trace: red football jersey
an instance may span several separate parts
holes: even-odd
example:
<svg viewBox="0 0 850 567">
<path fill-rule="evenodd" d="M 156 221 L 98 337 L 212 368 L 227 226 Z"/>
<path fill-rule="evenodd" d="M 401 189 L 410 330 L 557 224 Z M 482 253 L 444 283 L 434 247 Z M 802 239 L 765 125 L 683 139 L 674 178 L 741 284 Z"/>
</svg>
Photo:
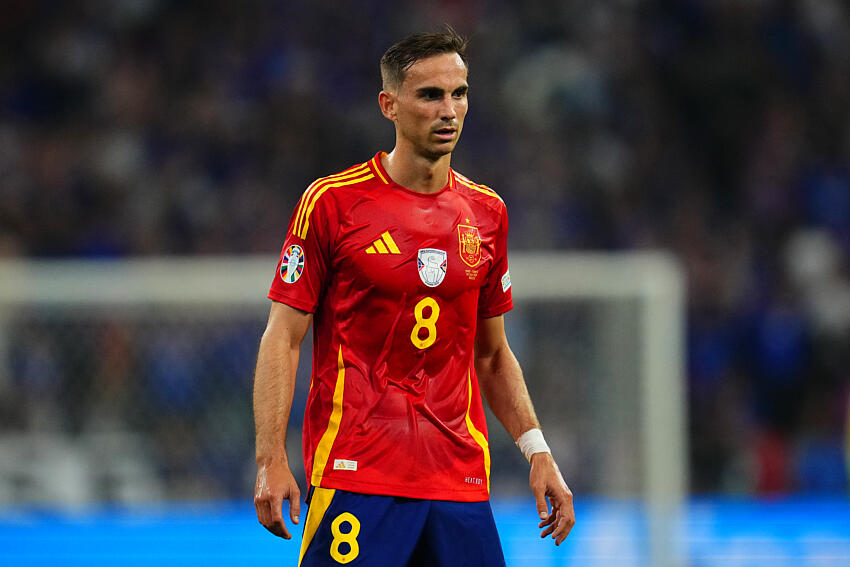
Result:
<svg viewBox="0 0 850 567">
<path fill-rule="evenodd" d="M 303 430 L 304 461 L 309 482 L 314 486 L 366 493 L 429 499 L 480 501 L 489 498 L 490 461 L 485 418 L 473 362 L 477 319 L 498 316 L 513 307 L 505 246 L 508 227 L 505 205 L 495 192 L 450 170 L 448 186 L 433 194 L 416 193 L 393 182 L 381 165 L 379 153 L 371 160 L 315 182 L 305 192 L 292 216 L 269 298 L 314 314 L 313 366 Z"/>
</svg>

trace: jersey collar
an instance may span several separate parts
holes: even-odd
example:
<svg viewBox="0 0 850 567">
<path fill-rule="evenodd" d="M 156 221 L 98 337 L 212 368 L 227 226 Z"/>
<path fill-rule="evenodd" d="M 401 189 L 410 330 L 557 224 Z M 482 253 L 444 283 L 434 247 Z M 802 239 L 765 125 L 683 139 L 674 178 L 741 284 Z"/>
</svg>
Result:
<svg viewBox="0 0 850 567">
<path fill-rule="evenodd" d="M 429 194 L 416 192 L 409 189 L 394 182 L 384 168 L 381 161 L 382 157 L 388 154 L 383 151 L 379 151 L 375 155 L 369 162 L 370 167 L 374 172 L 376 176 L 383 184 L 395 187 L 403 190 L 407 192 L 425 197 L 429 197 L 439 195 L 447 190 L 454 190 L 456 183 L 454 170 L 450 167 L 447 185 L 439 191 Z"/>
</svg>

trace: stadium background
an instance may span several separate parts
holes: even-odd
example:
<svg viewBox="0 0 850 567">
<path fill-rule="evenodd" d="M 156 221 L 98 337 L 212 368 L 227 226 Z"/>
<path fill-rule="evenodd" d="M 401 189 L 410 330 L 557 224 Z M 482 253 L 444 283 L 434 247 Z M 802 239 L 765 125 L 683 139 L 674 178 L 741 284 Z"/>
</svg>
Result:
<svg viewBox="0 0 850 567">
<path fill-rule="evenodd" d="M 346 167 L 392 145 L 392 128 L 377 113 L 378 59 L 387 45 L 407 33 L 449 22 L 471 38 L 471 110 L 452 166 L 502 194 L 511 214 L 510 250 L 667 250 L 679 258 L 687 276 L 687 374 L 690 492 L 704 504 L 781 498 L 793 513 L 813 509 L 786 499 L 806 496 L 846 514 L 850 364 L 850 45 L 850 9 L 841 0 L 761 1 L 459 2 L 263 2 L 215 3 L 89 0 L 76 3 L 7 1 L 0 6 L 0 258 L 116 259 L 187 255 L 276 253 L 296 198 L 313 178 Z M 252 452 L 251 414 L 233 401 L 248 395 L 259 330 L 236 320 L 227 325 L 170 333 L 167 326 L 131 331 L 116 321 L 70 327 L 47 321 L 12 329 L 11 375 L 0 391 L 0 427 L 8 464 L 15 440 L 34 434 L 74 440 L 109 424 L 146 432 L 140 444 L 153 447 L 152 473 L 162 501 L 235 502 L 251 496 Z M 28 506 L 63 501 L 62 491 L 48 496 L 5 482 L 2 500 L 33 522 Z M 85 499 L 91 503 L 133 501 L 132 496 L 102 482 Z M 5 542 L 20 538 L 20 524 L 8 519 L 0 528 Z M 202 369 L 192 362 L 201 347 L 212 353 Z M 233 368 L 238 380 L 214 377 L 220 368 Z"/>
</svg>

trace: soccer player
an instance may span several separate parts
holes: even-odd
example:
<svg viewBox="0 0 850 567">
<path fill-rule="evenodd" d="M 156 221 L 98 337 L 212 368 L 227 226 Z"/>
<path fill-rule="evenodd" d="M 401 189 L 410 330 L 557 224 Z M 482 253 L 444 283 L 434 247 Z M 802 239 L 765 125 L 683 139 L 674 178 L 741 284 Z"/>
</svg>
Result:
<svg viewBox="0 0 850 567">
<path fill-rule="evenodd" d="M 520 368 L 505 337 L 503 314 L 513 306 L 506 253 L 507 217 L 504 203 L 494 191 L 461 175 L 450 167 L 451 154 L 461 133 L 468 104 L 466 41 L 449 29 L 445 33 L 412 35 L 392 46 L 381 59 L 383 87 L 378 100 L 382 114 L 395 125 L 396 148 L 308 186 L 292 215 L 269 297 L 273 300 L 269 320 L 260 343 L 254 386 L 257 474 L 255 501 L 259 521 L 271 532 L 288 540 L 291 536 L 282 516 L 282 500 L 288 500 L 291 522 L 298 523 L 301 494 L 288 465 L 285 440 L 301 343 L 311 322 L 314 326 L 313 367 L 303 429 L 303 451 L 308 483 L 308 512 L 302 540 L 300 566 L 347 564 L 378 566 L 433 565 L 505 565 L 489 502 L 491 466 L 481 394 L 531 463 L 530 482 L 540 516 L 541 538 L 551 535 L 559 546 L 574 525 L 573 498 L 543 438 Z"/>
</svg>

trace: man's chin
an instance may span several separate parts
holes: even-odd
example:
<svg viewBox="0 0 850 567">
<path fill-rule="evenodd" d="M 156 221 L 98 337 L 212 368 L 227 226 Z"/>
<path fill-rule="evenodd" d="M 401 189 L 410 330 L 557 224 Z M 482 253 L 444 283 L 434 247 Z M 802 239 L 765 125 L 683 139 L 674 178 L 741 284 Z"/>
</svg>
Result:
<svg viewBox="0 0 850 567">
<path fill-rule="evenodd" d="M 453 141 L 434 144 L 431 144 L 426 150 L 426 152 L 435 158 L 443 157 L 452 153 L 456 144 L 456 140 L 451 140 Z"/>
</svg>

